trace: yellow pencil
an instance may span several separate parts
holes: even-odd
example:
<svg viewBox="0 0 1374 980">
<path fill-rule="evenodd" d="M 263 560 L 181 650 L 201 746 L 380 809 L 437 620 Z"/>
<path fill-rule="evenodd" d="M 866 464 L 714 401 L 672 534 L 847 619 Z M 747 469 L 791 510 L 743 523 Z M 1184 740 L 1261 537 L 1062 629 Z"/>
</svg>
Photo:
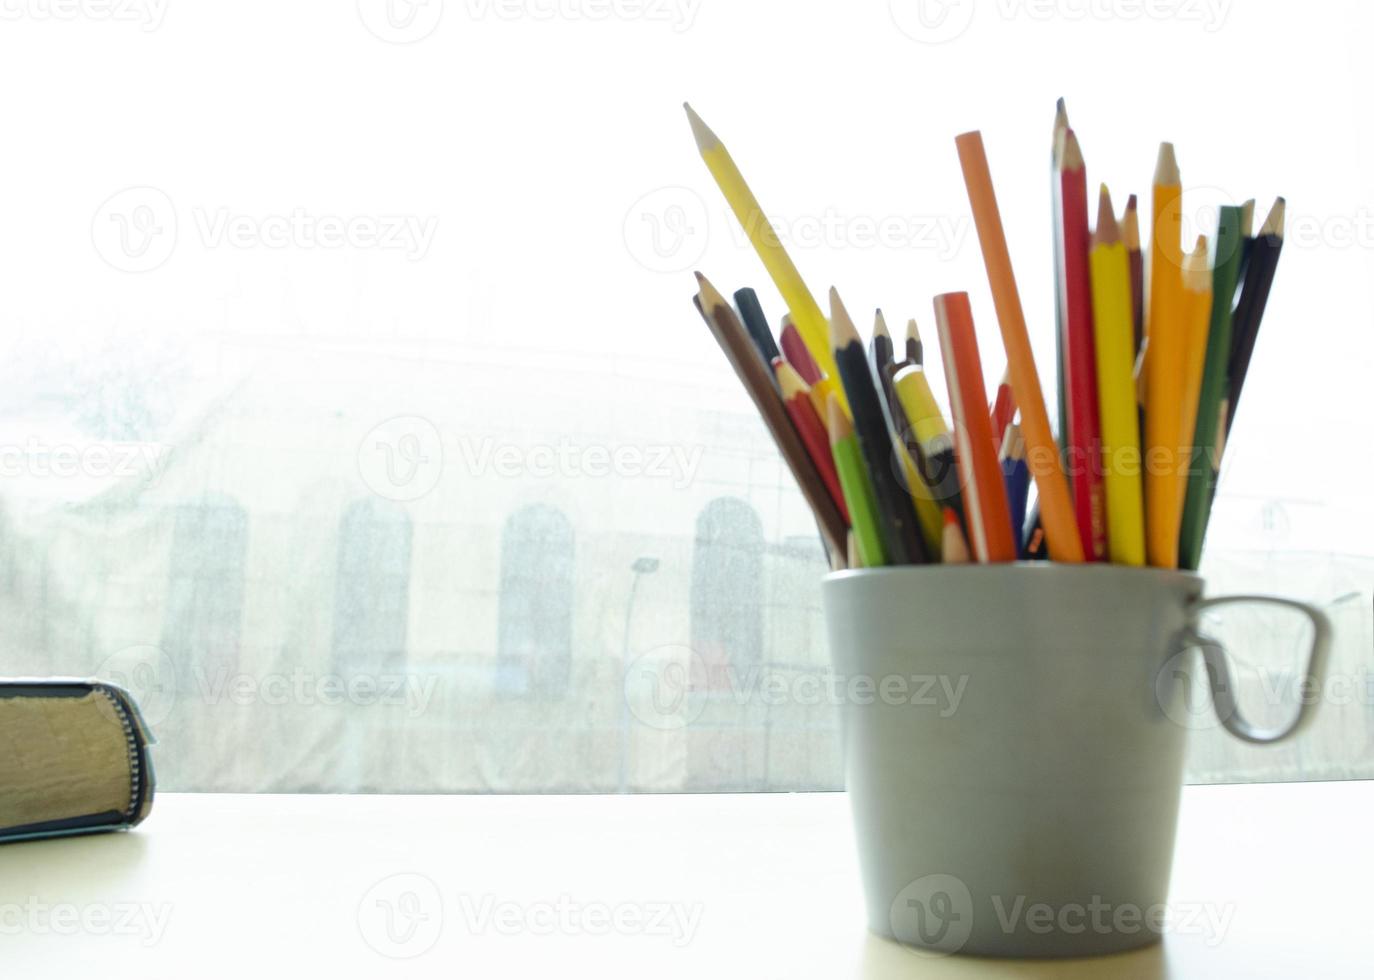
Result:
<svg viewBox="0 0 1374 980">
<path fill-rule="evenodd" d="M 1150 565 L 1163 568 L 1177 568 L 1182 503 L 1177 485 L 1184 466 L 1180 442 L 1183 374 L 1185 353 L 1182 317 L 1182 262 L 1180 242 L 1181 194 L 1180 176 L 1172 145 L 1164 142 L 1160 147 L 1153 184 L 1153 218 L 1150 237 L 1148 303 L 1146 313 L 1147 353 L 1144 368 L 1146 393 L 1145 490 L 1147 557 Z"/>
<path fill-rule="evenodd" d="M 820 370 L 831 379 L 839 377 L 830 344 L 827 320 L 777 236 L 766 215 L 723 143 L 687 103 L 683 103 L 701 156 L 782 296 L 805 344 Z M 844 409 L 849 412 L 848 401 L 842 387 L 836 384 L 834 391 Z"/>
<path fill-rule="evenodd" d="M 1134 324 L 1130 261 L 1114 213 L 1106 184 L 1101 187 L 1096 226 L 1092 239 L 1090 263 L 1097 382 L 1107 509 L 1109 558 L 1112 563 L 1142 567 L 1145 562 L 1145 540 L 1138 415 L 1133 370 Z"/>
<path fill-rule="evenodd" d="M 1183 261 L 1182 322 L 1185 335 L 1181 417 L 1179 437 L 1180 445 L 1190 448 L 1187 457 L 1191 465 L 1199 465 L 1192 457 L 1203 370 L 1210 327 L 1211 310 L 1213 299 L 1213 278 L 1208 259 L 1208 241 L 1206 236 L 1199 236 L 1195 249 Z M 1186 495 L 1187 469 L 1179 474 L 1178 487 L 1181 508 Z"/>
</svg>

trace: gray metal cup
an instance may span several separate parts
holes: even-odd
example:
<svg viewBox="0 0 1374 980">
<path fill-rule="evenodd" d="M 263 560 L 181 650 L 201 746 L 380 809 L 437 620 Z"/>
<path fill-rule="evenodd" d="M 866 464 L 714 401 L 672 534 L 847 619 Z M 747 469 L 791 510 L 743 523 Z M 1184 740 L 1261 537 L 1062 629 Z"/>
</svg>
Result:
<svg viewBox="0 0 1374 980">
<path fill-rule="evenodd" d="M 1310 703 L 1282 730 L 1258 730 L 1237 708 L 1223 648 L 1197 631 L 1200 610 L 1227 602 L 1271 602 L 1299 610 L 1313 621 L 1313 640 L 1304 683 L 1322 683 L 1330 634 L 1329 621 L 1313 606 L 1259 595 L 1202 600 L 1203 581 L 1194 574 L 1117 566 L 1020 563 L 995 565 L 907 566 L 831 573 L 822 583 L 832 661 L 848 687 L 843 709 L 844 758 L 871 931 L 934 952 L 1016 957 L 1098 955 L 1146 945 L 1162 935 L 1182 777 L 1190 670 L 1199 650 L 1217 716 L 1231 733 L 1250 742 L 1275 741 L 1298 732 L 1312 718 Z"/>
</svg>

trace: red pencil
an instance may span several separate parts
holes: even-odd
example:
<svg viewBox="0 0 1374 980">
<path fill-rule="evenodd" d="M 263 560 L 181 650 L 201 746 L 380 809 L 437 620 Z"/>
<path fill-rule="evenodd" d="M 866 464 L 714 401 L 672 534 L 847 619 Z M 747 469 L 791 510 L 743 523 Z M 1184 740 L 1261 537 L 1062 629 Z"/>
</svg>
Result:
<svg viewBox="0 0 1374 980">
<path fill-rule="evenodd" d="M 969 543 L 978 562 L 1010 562 L 1017 558 L 1017 548 L 1011 532 L 1011 519 L 1004 481 L 992 440 L 992 431 L 973 321 L 967 293 L 950 293 L 937 296 L 934 302 L 941 349 L 953 418 L 959 470 L 964 489 L 963 498 Z"/>
<path fill-rule="evenodd" d="M 1009 366 L 1005 371 L 997 388 L 991 415 L 992 428 L 995 445 L 999 451 L 1004 440 L 1006 431 L 1014 418 L 1016 410 L 1010 378 Z"/>
<path fill-rule="evenodd" d="M 782 357 L 775 357 L 771 364 L 778 380 L 784 404 L 797 432 L 813 461 L 825 486 L 844 518 L 846 525 L 850 524 L 851 520 L 839 481 L 827 430 L 817 414 L 811 400 L 809 387 L 794 367 Z"/>
<path fill-rule="evenodd" d="M 782 328 L 780 332 L 780 344 L 784 357 L 807 385 L 814 385 L 822 378 L 821 373 L 790 316 L 784 316 L 782 323 Z"/>
<path fill-rule="evenodd" d="M 1065 443 L 1076 518 L 1086 561 L 1106 560 L 1105 491 L 1101 463 L 1101 444 L 1089 256 L 1090 241 L 1086 173 L 1079 143 L 1070 127 L 1059 136 L 1056 155 L 1061 187 L 1060 204 L 1063 230 L 1058 287 L 1063 315 L 1063 338 L 1067 424 Z"/>
</svg>

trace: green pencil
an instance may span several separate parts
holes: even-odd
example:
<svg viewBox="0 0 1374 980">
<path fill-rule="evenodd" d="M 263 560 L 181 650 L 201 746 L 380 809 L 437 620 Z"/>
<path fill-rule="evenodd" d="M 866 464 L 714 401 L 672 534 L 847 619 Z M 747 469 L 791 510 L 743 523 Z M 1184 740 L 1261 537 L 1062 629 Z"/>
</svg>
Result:
<svg viewBox="0 0 1374 980">
<path fill-rule="evenodd" d="M 1224 429 L 1221 422 L 1228 396 L 1228 371 L 1232 345 L 1232 304 L 1242 257 L 1242 208 L 1226 206 L 1220 208 L 1213 266 L 1213 299 L 1205 356 L 1179 542 L 1179 568 L 1196 571 L 1200 561 L 1203 541 L 1216 487 Z"/>
<path fill-rule="evenodd" d="M 860 560 L 864 568 L 882 566 L 888 564 L 877 520 L 877 503 L 853 426 L 833 393 L 828 400 L 828 428 L 832 451 Z"/>
</svg>

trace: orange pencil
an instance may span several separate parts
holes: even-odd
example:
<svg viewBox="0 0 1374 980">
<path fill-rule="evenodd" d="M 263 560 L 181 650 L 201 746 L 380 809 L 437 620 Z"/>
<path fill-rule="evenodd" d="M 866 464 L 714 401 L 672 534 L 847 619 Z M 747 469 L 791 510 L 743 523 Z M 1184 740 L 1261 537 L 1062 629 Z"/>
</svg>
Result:
<svg viewBox="0 0 1374 980">
<path fill-rule="evenodd" d="M 1006 352 L 1015 401 L 1022 418 L 1022 431 L 1026 441 L 1028 465 L 1038 488 L 1041 515 L 1051 559 L 1062 562 L 1083 562 L 1084 553 L 1058 448 L 1050 427 L 990 173 L 980 132 L 975 131 L 958 136 L 956 143 Z M 992 454 L 990 425 L 986 449 Z M 986 424 L 986 402 L 979 410 Z M 1009 532 L 1009 517 L 1005 522 Z"/>
<path fill-rule="evenodd" d="M 935 297 L 935 310 L 941 348 L 954 423 L 959 468 L 964 487 L 965 516 L 968 523 L 968 536 L 973 553 L 979 562 L 1008 562 L 1017 559 L 1017 546 L 1011 532 L 1010 512 L 1002 474 L 992 442 L 992 432 L 972 316 L 967 293 L 949 293 Z"/>
</svg>

